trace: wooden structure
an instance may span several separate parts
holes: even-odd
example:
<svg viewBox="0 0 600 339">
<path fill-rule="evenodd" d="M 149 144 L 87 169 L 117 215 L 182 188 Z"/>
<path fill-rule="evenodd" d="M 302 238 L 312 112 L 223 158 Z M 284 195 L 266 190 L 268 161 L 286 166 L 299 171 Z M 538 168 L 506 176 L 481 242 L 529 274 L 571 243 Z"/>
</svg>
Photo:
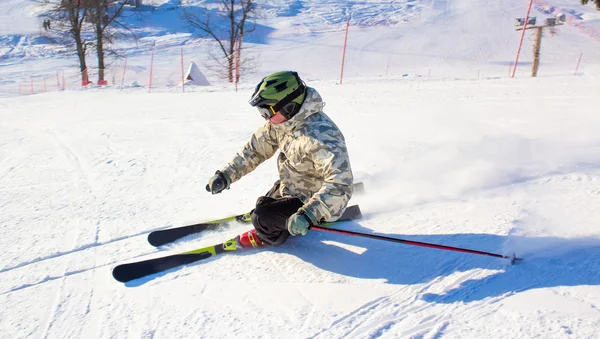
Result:
<svg viewBox="0 0 600 339">
<path fill-rule="evenodd" d="M 515 24 L 517 27 L 516 31 L 534 29 L 536 30 L 536 35 L 533 52 L 534 56 L 532 67 L 532 77 L 536 77 L 539 67 L 542 37 L 544 28 L 552 28 L 556 26 L 563 25 L 565 18 L 564 14 L 554 17 L 546 18 L 543 25 L 535 26 L 536 21 L 536 17 L 528 18 L 527 25 L 525 23 L 525 19 L 521 18 L 517 18 Z M 526 26 L 531 24 L 533 26 Z"/>
</svg>

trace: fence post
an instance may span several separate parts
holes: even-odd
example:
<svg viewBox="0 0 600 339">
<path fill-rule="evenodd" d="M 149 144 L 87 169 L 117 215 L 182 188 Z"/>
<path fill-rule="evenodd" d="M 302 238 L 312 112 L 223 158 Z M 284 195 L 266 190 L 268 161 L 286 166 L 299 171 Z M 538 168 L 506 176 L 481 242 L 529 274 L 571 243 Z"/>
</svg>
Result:
<svg viewBox="0 0 600 339">
<path fill-rule="evenodd" d="M 577 62 L 576 68 L 574 74 L 575 75 L 577 75 L 578 67 L 579 69 L 580 62 L 582 58 L 583 52 L 581 52 Z"/>
<path fill-rule="evenodd" d="M 153 62 L 154 58 L 155 42 L 152 47 L 151 62 L 150 68 L 149 83 L 149 93 L 151 92 L 153 76 Z"/>
<path fill-rule="evenodd" d="M 124 84 L 125 75 L 127 64 L 127 62 L 128 58 L 126 57 L 123 70 L 122 76 L 121 87 L 121 91 L 123 90 Z"/>
<path fill-rule="evenodd" d="M 235 70 L 236 68 L 235 75 L 235 88 L 236 92 L 238 91 L 239 73 L 240 52 L 240 46 L 241 42 L 240 39 L 238 39 L 236 40 L 235 51 Z"/>
<path fill-rule="evenodd" d="M 350 18 L 347 19 L 345 34 L 343 50 L 342 61 L 341 68 L 340 81 L 340 85 L 342 84 L 343 78 L 344 66 L 345 60 L 345 56 L 347 44 L 347 39 L 348 35 Z"/>
<path fill-rule="evenodd" d="M 185 81 L 184 76 L 185 78 L 184 71 L 184 62 L 183 47 L 181 47 L 181 73 L 182 89 L 182 93 L 185 93 L 185 89 L 184 84 Z"/>
</svg>

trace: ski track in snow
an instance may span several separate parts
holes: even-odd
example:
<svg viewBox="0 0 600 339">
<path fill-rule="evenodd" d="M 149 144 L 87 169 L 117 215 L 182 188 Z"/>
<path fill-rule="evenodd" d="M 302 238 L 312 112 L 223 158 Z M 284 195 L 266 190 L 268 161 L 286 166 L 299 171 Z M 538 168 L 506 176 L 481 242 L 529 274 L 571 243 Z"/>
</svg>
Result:
<svg viewBox="0 0 600 339">
<path fill-rule="evenodd" d="M 179 10 L 171 0 L 155 0 L 160 7 L 152 14 L 161 24 L 148 21 L 149 10 L 130 20 L 143 29 L 138 49 L 125 48 L 133 80 L 143 87 L 76 90 L 16 97 L 15 84 L 71 64 L 60 49 L 43 42 L 36 16 L 25 13 L 32 3 L 13 0 L 0 4 L 0 49 L 0 97 L 0 115 L 0 223 L 3 251 L 0 273 L 0 337 L 81 338 L 247 337 L 252 338 L 596 338 L 600 322 L 599 265 L 600 245 L 600 118 L 597 114 L 600 67 L 596 43 L 567 24 L 557 29 L 559 36 L 544 38 L 539 78 L 528 78 L 531 51 L 525 44 L 515 80 L 505 77 L 519 36 L 514 30 L 514 17 L 523 16 L 526 4 L 519 0 L 482 4 L 461 0 L 369 1 L 355 2 L 273 1 L 267 13 L 280 14 L 260 23 L 270 36 L 247 36 L 261 63 L 252 74 L 243 75 L 239 93 L 217 81 L 211 88 L 178 88 L 165 86 L 182 47 L 201 64 L 207 60 L 204 49 L 186 29 L 169 25 L 166 20 Z M 124 284 L 116 283 L 109 272 L 117 264 L 186 251 L 222 242 L 249 228 L 241 225 L 189 237 L 157 249 L 146 243 L 148 232 L 247 211 L 276 178 L 274 158 L 221 194 L 212 197 L 203 190 L 207 179 L 238 152 L 262 120 L 246 102 L 258 78 L 279 69 L 294 69 L 323 95 L 327 112 L 345 133 L 356 179 L 365 183 L 367 194 L 352 198 L 362 208 L 364 219 L 339 226 L 352 230 L 520 256 L 526 259 L 513 267 L 499 259 L 316 232 L 289 240 L 283 247 L 220 256 Z M 149 51 L 144 49 L 156 39 L 163 48 L 156 55 L 158 93 L 147 94 Z M 346 15 L 352 15 L 343 87 L 337 84 Z M 554 0 L 558 5 L 586 15 L 592 26 L 600 15 L 577 4 Z M 18 19 L 24 24 L 12 30 L 1 18 Z M 571 75 L 581 52 L 585 54 L 578 76 Z M 188 5 L 203 6 L 207 1 L 193 0 Z"/>
<path fill-rule="evenodd" d="M 41 338 L 47 338 L 50 330 L 57 319 L 58 314 L 63 303 L 63 295 L 65 287 L 65 281 L 67 277 L 66 273 L 70 266 L 72 258 L 71 258 L 65 262 L 62 270 L 62 274 L 55 279 L 59 280 L 58 284 L 53 301 L 48 311 L 48 316 L 41 334 Z"/>
<path fill-rule="evenodd" d="M 543 282 L 529 277 L 517 283 L 514 287 L 490 288 L 505 280 L 504 276 L 515 276 L 521 265 L 505 268 L 495 259 L 484 259 L 450 253 L 438 256 L 435 251 L 425 253 L 438 259 L 421 258 L 424 262 L 443 259 L 435 269 L 420 273 L 409 265 L 405 268 L 410 278 L 384 274 L 392 288 L 325 320 L 320 316 L 328 314 L 302 283 L 294 283 L 294 277 L 306 282 L 319 282 L 327 276 L 327 269 L 303 267 L 295 277 L 294 263 L 281 257 L 281 249 L 271 253 L 261 252 L 235 256 L 239 272 L 231 273 L 246 291 L 259 290 L 264 279 L 275 276 L 289 277 L 287 291 L 295 296 L 294 302 L 304 306 L 300 308 L 288 308 L 285 300 L 271 299 L 270 308 L 284 319 L 296 319 L 298 314 L 304 315 L 297 324 L 307 338 L 375 338 L 391 336 L 410 337 L 441 337 L 453 332 L 457 319 L 472 317 L 483 324 L 488 317 L 495 317 L 506 299 L 532 290 L 548 288 Z M 529 203 L 519 195 L 529 191 L 570 191 L 578 187 L 586 188 L 571 196 L 565 196 L 560 202 L 561 211 L 575 214 L 586 210 L 590 219 L 599 210 L 592 202 L 600 196 L 598 167 L 593 164 L 582 166 L 566 164 L 560 171 L 549 171 L 541 176 L 528 175 L 500 185 L 488 182 L 478 188 L 474 187 L 464 191 L 465 195 L 452 198 L 424 199 L 425 203 L 413 203 L 401 208 L 391 207 L 374 214 L 369 196 L 357 197 L 365 212 L 365 220 L 358 223 L 379 231 L 396 224 L 395 218 L 416 228 L 388 229 L 390 233 L 433 235 L 437 232 L 452 233 L 446 227 L 456 227 L 456 232 L 485 232 L 484 229 L 463 229 L 460 224 L 484 226 L 467 220 L 456 219 L 454 206 L 476 204 L 477 199 L 498 199 L 511 192 L 506 198 L 518 213 L 508 210 L 490 208 L 494 217 L 481 213 L 482 220 L 498 220 L 498 229 L 486 231 L 500 234 L 516 234 L 535 224 L 537 202 Z M 64 331 L 63 325 L 68 314 L 78 314 L 95 319 L 99 317 L 95 308 L 105 303 L 105 297 L 92 285 L 79 289 L 69 281 L 96 280 L 99 273 L 109 274 L 109 268 L 117 264 L 144 257 L 162 255 L 163 251 L 149 250 L 144 237 L 150 230 L 131 231 L 125 235 L 101 240 L 100 227 L 108 222 L 97 222 L 73 225 L 78 234 L 69 246 L 71 250 L 46 255 L 0 270 L 4 277 L 19 277 L 19 280 L 4 279 L 0 296 L 10 296 L 23 290 L 46 285 L 50 286 L 54 294 L 46 310 L 44 324 L 39 333 L 43 337 L 50 337 Z M 207 303 L 220 296 L 211 296 L 200 272 L 220 273 L 218 267 L 233 264 L 231 256 L 209 260 L 180 269 L 175 269 L 128 286 L 130 291 L 132 287 L 154 289 L 190 279 L 199 281 L 194 297 Z M 86 184 L 81 187 L 88 203 L 96 204 L 102 181 L 93 182 L 88 158 L 80 154 L 86 146 L 71 147 L 72 143 L 64 137 L 51 137 L 50 133 L 36 133 L 40 138 L 54 140 L 54 150 L 60 157 L 62 165 L 70 169 L 71 180 Z M 128 320 L 136 324 L 129 328 L 131 335 L 160 336 L 156 331 L 165 325 L 159 316 L 141 323 L 132 314 Z M 249 309 L 263 307 L 249 295 L 237 302 L 224 300 L 222 305 L 238 316 L 248 313 Z M 188 239 L 181 243 L 198 242 L 195 247 L 224 238 L 240 229 L 231 229 Z M 481 122 L 491 129 L 504 129 L 516 120 L 481 117 Z M 338 272 L 332 267 L 337 275 L 367 273 L 366 281 L 378 275 L 376 267 L 371 274 L 365 268 Z M 310 248 L 311 244 L 301 245 L 303 239 L 293 239 L 298 247 L 283 249 L 300 256 Z M 409 148 L 405 159 L 419 159 L 419 153 L 431 151 L 426 146 Z M 260 266 L 269 267 L 268 274 L 257 276 L 240 268 L 254 270 Z M 486 249 L 485 241 L 481 244 L 466 241 L 457 245 Z M 368 190 L 379 191 L 377 180 L 365 180 Z M 575 294 L 572 298 L 596 308 L 595 302 Z M 422 220 L 398 215 L 398 210 L 417 215 L 424 213 Z M 535 262 L 527 256 L 522 266 L 535 270 Z M 191 311 L 183 318 L 187 322 L 197 322 L 197 315 Z M 393 250 L 407 253 L 418 250 L 401 246 Z M 545 270 L 541 270 L 541 280 L 554 280 Z M 540 193 L 535 199 L 553 201 L 546 194 Z M 207 138 L 219 139 L 215 132 L 207 132 Z M 392 247 L 382 247 L 384 252 L 391 256 Z M 385 262 L 386 254 L 371 259 Z M 359 277 L 348 277 L 341 281 L 348 283 Z M 117 313 L 126 313 L 126 306 L 121 306 Z M 91 259 L 78 263 L 79 256 Z M 99 331 L 99 336 L 109 336 L 108 332 Z M 405 180 L 411 180 L 411 173 L 405 173 Z M 80 301 L 81 305 L 76 307 L 72 298 Z M 590 223 L 583 218 L 578 224 Z M 516 125 L 524 125 L 527 121 L 519 121 Z M 108 254 L 110 258 L 97 261 Z M 512 145 L 508 138 L 504 145 Z M 472 217 L 471 212 L 460 213 Z M 368 251 L 374 252 L 381 244 Z M 98 277 L 101 282 L 109 277 Z M 410 260 L 400 262 L 407 266 Z M 366 246 L 360 243 L 349 246 Z M 390 155 L 397 151 L 392 147 Z M 173 155 L 181 159 L 181 153 Z"/>
<path fill-rule="evenodd" d="M 480 273 L 474 270 L 463 274 L 453 282 L 446 278 L 439 277 L 423 285 L 416 289 L 410 285 L 405 286 L 393 294 L 385 297 L 381 297 L 366 304 L 346 315 L 341 317 L 333 322 L 332 326 L 310 337 L 311 338 L 343 338 L 347 337 L 378 338 L 384 335 L 393 328 L 398 331 L 401 337 L 419 337 L 429 333 L 433 338 L 444 329 L 451 319 L 450 314 L 455 312 L 455 307 L 447 307 L 444 312 L 433 315 L 428 315 L 418 320 L 415 325 L 413 314 L 423 313 L 428 314 L 427 310 L 432 308 L 433 304 L 421 300 L 424 293 L 428 291 L 433 285 L 443 284 L 448 288 L 456 287 Z M 488 300 L 485 305 L 492 303 Z"/>
</svg>

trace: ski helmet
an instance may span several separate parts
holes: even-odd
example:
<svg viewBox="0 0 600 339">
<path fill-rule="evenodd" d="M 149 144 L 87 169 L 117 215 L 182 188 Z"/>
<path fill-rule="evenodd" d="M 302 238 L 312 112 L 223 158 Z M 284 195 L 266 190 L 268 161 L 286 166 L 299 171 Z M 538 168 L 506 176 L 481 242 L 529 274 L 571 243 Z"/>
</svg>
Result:
<svg viewBox="0 0 600 339">
<path fill-rule="evenodd" d="M 292 118 L 299 111 L 301 106 L 304 101 L 306 92 L 306 86 L 295 71 L 281 71 L 270 75 L 264 78 L 258 83 L 252 96 L 249 102 L 253 107 L 257 107 L 264 118 L 269 119 L 278 112 L 288 119 Z"/>
</svg>

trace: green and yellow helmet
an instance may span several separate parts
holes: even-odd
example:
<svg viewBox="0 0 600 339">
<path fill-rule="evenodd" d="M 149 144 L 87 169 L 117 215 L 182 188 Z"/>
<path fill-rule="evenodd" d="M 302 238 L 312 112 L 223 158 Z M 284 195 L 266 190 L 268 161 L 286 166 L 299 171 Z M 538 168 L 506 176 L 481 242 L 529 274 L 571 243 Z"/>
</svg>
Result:
<svg viewBox="0 0 600 339">
<path fill-rule="evenodd" d="M 295 71 L 281 71 L 270 75 L 264 78 L 258 83 L 254 92 L 249 102 L 252 106 L 257 107 L 266 120 L 276 112 L 280 112 L 287 120 L 297 114 L 305 98 L 306 90 L 306 86 Z M 267 112 L 271 112 L 269 117 Z"/>
</svg>

